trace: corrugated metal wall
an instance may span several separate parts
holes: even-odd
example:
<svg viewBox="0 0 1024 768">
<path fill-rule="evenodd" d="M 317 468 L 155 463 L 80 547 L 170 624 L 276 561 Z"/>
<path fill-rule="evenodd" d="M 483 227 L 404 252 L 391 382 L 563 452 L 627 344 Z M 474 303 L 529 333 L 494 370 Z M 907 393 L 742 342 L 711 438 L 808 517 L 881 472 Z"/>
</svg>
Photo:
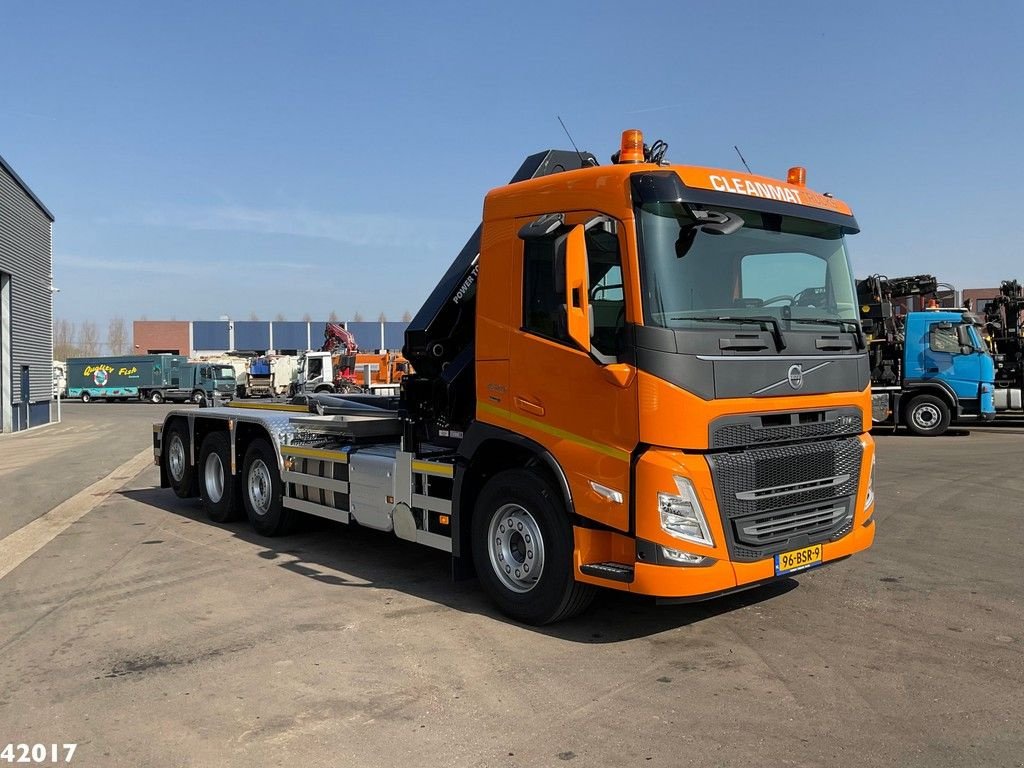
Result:
<svg viewBox="0 0 1024 768">
<path fill-rule="evenodd" d="M 275 321 L 272 325 L 273 333 L 273 347 L 278 350 L 285 349 L 293 349 L 299 351 L 307 350 L 310 341 L 308 337 L 309 333 L 308 324 L 304 322 Z"/>
<path fill-rule="evenodd" d="M 11 320 L 11 371 L 5 371 L 4 396 L 9 400 L 20 400 L 20 373 L 22 365 L 30 365 L 30 391 L 32 400 L 49 402 L 52 396 L 52 295 L 50 290 L 52 266 L 51 221 L 0 165 L 0 271 L 10 274 Z"/>
<path fill-rule="evenodd" d="M 194 321 L 193 326 L 193 337 L 192 344 L 193 350 L 231 350 L 229 323 L 225 321 Z"/>
<path fill-rule="evenodd" d="M 270 323 L 263 321 L 234 321 L 234 349 L 242 351 L 265 351 L 270 348 Z"/>
</svg>

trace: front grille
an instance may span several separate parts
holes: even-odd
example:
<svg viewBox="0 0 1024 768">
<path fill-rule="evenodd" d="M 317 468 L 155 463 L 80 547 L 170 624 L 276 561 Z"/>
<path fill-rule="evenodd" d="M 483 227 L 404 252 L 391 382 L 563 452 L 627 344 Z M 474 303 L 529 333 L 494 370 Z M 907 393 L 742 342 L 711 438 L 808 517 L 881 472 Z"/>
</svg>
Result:
<svg viewBox="0 0 1024 768">
<path fill-rule="evenodd" d="M 844 439 L 753 449 L 741 452 L 712 454 L 708 456 L 719 507 L 728 519 L 760 512 L 809 504 L 852 495 L 856 492 L 863 450 L 859 438 Z"/>
<path fill-rule="evenodd" d="M 840 522 L 845 521 L 849 513 L 846 501 L 808 508 L 779 510 L 747 517 L 734 522 L 736 538 L 746 544 L 759 547 L 786 541 L 797 535 L 813 535 L 834 529 Z"/>
<path fill-rule="evenodd" d="M 710 466 L 717 499 L 732 556 L 743 561 L 757 560 L 780 551 L 834 538 L 849 530 L 864 450 L 858 437 L 751 449 L 740 452 L 709 454 L 707 459 Z"/>
<path fill-rule="evenodd" d="M 709 428 L 709 448 L 720 449 L 771 443 L 776 443 L 859 434 L 863 429 L 863 421 L 860 408 L 838 408 L 824 411 L 808 411 L 720 417 L 712 422 Z"/>
</svg>

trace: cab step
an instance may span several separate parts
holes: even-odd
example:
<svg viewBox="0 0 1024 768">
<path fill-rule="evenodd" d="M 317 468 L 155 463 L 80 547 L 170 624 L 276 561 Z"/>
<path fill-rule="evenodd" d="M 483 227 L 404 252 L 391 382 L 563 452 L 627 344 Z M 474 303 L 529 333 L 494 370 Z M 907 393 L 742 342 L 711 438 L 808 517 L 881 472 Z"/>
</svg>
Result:
<svg viewBox="0 0 1024 768">
<path fill-rule="evenodd" d="M 612 562 L 603 562 L 601 563 L 590 563 L 580 565 L 580 571 L 586 575 L 620 582 L 631 583 L 634 579 L 634 568 L 632 565 Z"/>
</svg>

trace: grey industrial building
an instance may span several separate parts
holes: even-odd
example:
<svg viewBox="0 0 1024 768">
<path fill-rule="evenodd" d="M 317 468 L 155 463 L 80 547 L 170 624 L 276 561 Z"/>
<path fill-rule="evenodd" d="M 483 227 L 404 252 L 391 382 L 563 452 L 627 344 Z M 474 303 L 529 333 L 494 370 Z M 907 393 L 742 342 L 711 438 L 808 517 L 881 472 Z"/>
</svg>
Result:
<svg viewBox="0 0 1024 768">
<path fill-rule="evenodd" d="M 51 419 L 53 384 L 52 334 L 52 245 L 51 234 L 53 215 L 4 159 L 0 156 L 0 432 L 13 432 L 48 423 Z"/>
</svg>

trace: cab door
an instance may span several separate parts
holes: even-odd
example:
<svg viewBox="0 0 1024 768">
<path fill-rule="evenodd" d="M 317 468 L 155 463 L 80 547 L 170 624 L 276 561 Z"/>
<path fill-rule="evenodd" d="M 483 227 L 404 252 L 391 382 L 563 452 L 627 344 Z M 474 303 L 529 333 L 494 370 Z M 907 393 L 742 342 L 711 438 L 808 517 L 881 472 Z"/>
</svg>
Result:
<svg viewBox="0 0 1024 768">
<path fill-rule="evenodd" d="M 614 220 L 593 212 L 565 215 L 564 224 L 548 234 L 518 240 L 514 253 L 513 274 L 521 277 L 512 287 L 511 307 L 519 309 L 520 327 L 511 334 L 509 419 L 517 430 L 546 447 L 558 462 L 568 480 L 576 513 L 624 531 L 629 528 L 631 458 L 638 441 L 638 416 L 635 372 L 619 360 L 624 337 L 627 296 L 623 227 Z M 585 249 L 566 254 L 568 237 L 577 226 L 575 238 Z M 567 270 L 571 272 L 576 258 L 576 285 L 565 283 Z M 529 225 L 531 220 L 526 218 L 516 224 Z M 575 342 L 569 327 L 575 326 Z"/>
</svg>

